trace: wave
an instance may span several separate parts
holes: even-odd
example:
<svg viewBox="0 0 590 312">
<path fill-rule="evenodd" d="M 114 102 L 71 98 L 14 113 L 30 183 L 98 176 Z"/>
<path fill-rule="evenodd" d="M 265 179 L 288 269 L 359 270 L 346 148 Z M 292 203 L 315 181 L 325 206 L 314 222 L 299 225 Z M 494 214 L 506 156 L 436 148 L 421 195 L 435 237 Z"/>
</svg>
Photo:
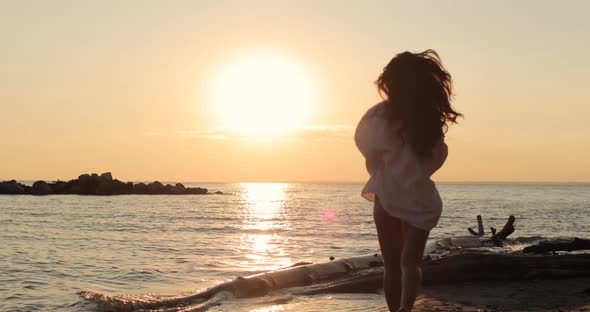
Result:
<svg viewBox="0 0 590 312">
<path fill-rule="evenodd" d="M 98 311 L 128 312 L 145 310 L 163 312 L 194 312 L 205 311 L 215 306 L 221 305 L 221 301 L 233 298 L 233 294 L 228 291 L 222 292 L 218 292 L 209 296 L 205 295 L 208 291 L 196 293 L 186 296 L 166 297 L 150 294 L 134 296 L 132 295 L 121 295 L 115 296 L 88 291 L 81 291 L 77 293 L 85 300 L 96 305 Z"/>
</svg>

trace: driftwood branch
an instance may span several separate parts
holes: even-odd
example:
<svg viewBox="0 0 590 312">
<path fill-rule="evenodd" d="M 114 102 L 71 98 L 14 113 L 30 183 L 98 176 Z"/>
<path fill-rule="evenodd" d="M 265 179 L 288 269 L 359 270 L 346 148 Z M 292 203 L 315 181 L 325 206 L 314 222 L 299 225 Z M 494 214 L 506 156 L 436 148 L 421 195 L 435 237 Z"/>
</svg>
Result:
<svg viewBox="0 0 590 312">
<path fill-rule="evenodd" d="M 481 215 L 479 215 L 475 218 L 477 218 L 478 228 L 478 234 L 479 236 L 483 236 L 485 234 L 484 232 L 484 228 L 482 219 Z"/>
<path fill-rule="evenodd" d="M 494 227 L 490 227 L 492 235 L 490 239 L 493 243 L 497 245 L 501 245 L 504 240 L 515 231 L 514 225 L 515 217 L 511 215 L 502 229 L 498 233 Z M 474 231 L 472 228 L 468 228 L 468 230 L 472 235 L 481 237 L 485 235 L 484 231 L 484 227 L 481 215 L 477 215 L 478 231 Z"/>
<path fill-rule="evenodd" d="M 498 245 L 500 245 L 508 236 L 512 234 L 515 230 L 514 226 L 515 218 L 513 215 L 511 215 L 502 229 L 491 237 L 492 242 L 493 242 Z"/>
<path fill-rule="evenodd" d="M 471 234 L 476 236 L 480 236 L 480 237 L 484 235 L 484 228 L 482 219 L 481 215 L 477 215 L 478 230 L 476 233 L 472 228 L 468 228 L 468 230 Z"/>
</svg>

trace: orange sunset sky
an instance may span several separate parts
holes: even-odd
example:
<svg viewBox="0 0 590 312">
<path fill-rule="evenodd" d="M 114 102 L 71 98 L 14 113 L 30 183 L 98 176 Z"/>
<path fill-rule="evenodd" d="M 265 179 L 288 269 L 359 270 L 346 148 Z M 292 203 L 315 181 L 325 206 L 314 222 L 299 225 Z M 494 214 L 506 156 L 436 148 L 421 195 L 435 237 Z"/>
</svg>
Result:
<svg viewBox="0 0 590 312">
<path fill-rule="evenodd" d="M 400 52 L 435 49 L 454 78 L 456 95 L 454 106 L 466 116 L 446 134 L 450 152 L 446 165 L 434 176 L 437 181 L 590 181 L 590 94 L 588 89 L 590 65 L 590 1 L 204 1 L 1 1 L 0 11 L 0 179 L 71 179 L 85 172 L 110 172 L 121 180 L 206 181 L 361 181 L 367 178 L 362 159 L 353 142 L 353 130 L 362 114 L 380 99 L 372 82 L 391 57 Z"/>
</svg>

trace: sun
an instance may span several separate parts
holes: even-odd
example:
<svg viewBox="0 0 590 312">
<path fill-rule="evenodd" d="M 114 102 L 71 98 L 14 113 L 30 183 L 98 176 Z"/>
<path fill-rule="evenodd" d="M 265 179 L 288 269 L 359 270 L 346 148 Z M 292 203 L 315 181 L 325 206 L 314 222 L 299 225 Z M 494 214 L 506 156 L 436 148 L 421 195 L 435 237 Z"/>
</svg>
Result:
<svg viewBox="0 0 590 312">
<path fill-rule="evenodd" d="M 220 70 L 218 76 L 213 80 L 212 93 L 212 100 L 219 123 L 222 129 L 241 133 L 275 135 L 303 126 L 310 112 L 314 98 L 314 91 L 304 69 L 303 65 L 282 55 L 258 52 L 240 56 L 224 64 Z"/>
</svg>

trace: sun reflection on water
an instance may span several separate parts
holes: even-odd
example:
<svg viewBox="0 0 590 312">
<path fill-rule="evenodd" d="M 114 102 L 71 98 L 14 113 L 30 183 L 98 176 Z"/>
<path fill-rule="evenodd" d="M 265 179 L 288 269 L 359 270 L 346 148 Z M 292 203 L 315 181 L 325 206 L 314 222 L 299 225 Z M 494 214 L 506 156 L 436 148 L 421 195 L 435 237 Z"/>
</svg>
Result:
<svg viewBox="0 0 590 312">
<path fill-rule="evenodd" d="M 243 233 L 240 238 L 239 252 L 247 259 L 241 263 L 246 269 L 255 270 L 273 269 L 291 264 L 286 248 L 288 241 L 281 233 L 290 230 L 289 217 L 284 209 L 288 199 L 286 192 L 291 186 L 287 183 L 240 183 L 241 190 L 242 224 Z"/>
<path fill-rule="evenodd" d="M 283 311 L 285 310 L 283 306 L 281 305 L 276 305 L 274 306 L 263 308 L 251 310 L 250 312 L 270 312 L 279 311 Z"/>
</svg>

